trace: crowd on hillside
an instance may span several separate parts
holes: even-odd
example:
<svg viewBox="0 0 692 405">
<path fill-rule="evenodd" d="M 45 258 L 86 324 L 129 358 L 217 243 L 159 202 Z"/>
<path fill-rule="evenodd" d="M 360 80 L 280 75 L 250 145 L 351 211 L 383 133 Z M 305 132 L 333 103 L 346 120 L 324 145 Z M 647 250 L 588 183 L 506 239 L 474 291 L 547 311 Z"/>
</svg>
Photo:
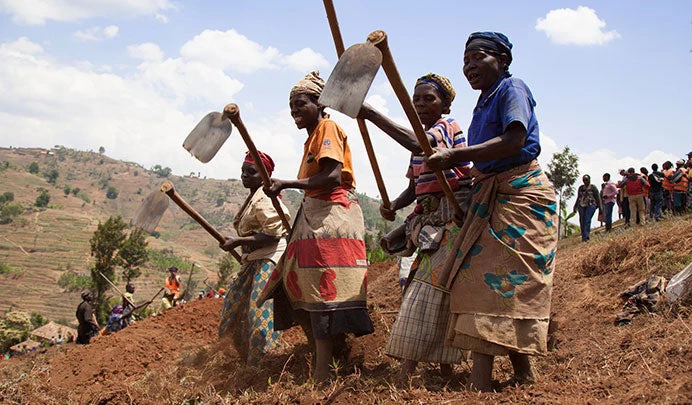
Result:
<svg viewBox="0 0 692 405">
<path fill-rule="evenodd" d="M 582 241 L 589 241 L 592 218 L 598 211 L 598 220 L 605 225 L 606 232 L 611 232 L 614 208 L 617 204 L 619 218 L 623 218 L 625 226 L 629 227 L 632 221 L 643 226 L 649 221 L 658 221 L 665 216 L 682 214 L 692 208 L 692 155 L 692 151 L 687 154 L 687 160 L 683 159 L 677 160 L 675 165 L 670 161 L 663 162 L 661 171 L 657 163 L 651 164 L 651 172 L 644 166 L 637 171 L 633 168 L 619 170 L 620 180 L 613 182 L 609 173 L 603 173 L 600 190 L 591 183 L 590 175 L 584 175 L 582 179 L 583 183 L 578 189 L 573 211 L 578 212 Z"/>
</svg>

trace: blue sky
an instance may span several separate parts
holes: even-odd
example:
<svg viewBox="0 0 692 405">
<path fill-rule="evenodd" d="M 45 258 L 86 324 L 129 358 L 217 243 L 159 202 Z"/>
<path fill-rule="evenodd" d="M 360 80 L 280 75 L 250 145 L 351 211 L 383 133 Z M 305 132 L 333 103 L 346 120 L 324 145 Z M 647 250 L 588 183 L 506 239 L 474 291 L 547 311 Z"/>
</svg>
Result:
<svg viewBox="0 0 692 405">
<path fill-rule="evenodd" d="M 171 167 L 177 175 L 196 171 L 214 178 L 238 178 L 245 147 L 239 137 L 233 134 L 212 162 L 205 165 L 196 161 L 180 147 L 187 134 L 207 111 L 220 110 L 226 102 L 238 102 L 247 128 L 260 149 L 268 152 L 277 161 L 276 177 L 295 177 L 306 134 L 296 129 L 288 112 L 287 99 L 291 86 L 312 68 L 318 68 L 326 80 L 337 59 L 321 1 L 204 1 L 140 0 L 136 1 L 0 0 L 0 146 L 52 146 L 58 144 L 79 149 L 105 148 L 108 155 L 152 167 L 155 163 Z M 480 30 L 503 31 L 515 45 L 511 72 L 529 85 L 536 99 L 543 146 L 542 162 L 567 145 L 580 156 L 580 171 L 598 179 L 603 172 L 680 158 L 692 149 L 689 130 L 683 123 L 692 107 L 692 1 L 647 2 L 643 1 L 539 1 L 431 2 L 428 9 L 413 1 L 334 1 L 346 45 L 363 42 L 369 32 L 378 28 L 388 32 L 390 47 L 409 92 L 417 77 L 430 71 L 448 76 L 458 92 L 451 113 L 466 130 L 477 96 L 460 73 L 463 47 L 469 33 Z M 398 146 L 371 126 L 371 133 L 390 196 L 395 197 L 407 183 L 404 176 L 409 156 Z M 355 122 L 338 113 L 332 115 L 349 133 L 359 190 L 373 196 L 378 195 Z M 399 121 L 405 122 L 403 113 L 383 74 L 379 73 L 367 100 Z"/>
</svg>

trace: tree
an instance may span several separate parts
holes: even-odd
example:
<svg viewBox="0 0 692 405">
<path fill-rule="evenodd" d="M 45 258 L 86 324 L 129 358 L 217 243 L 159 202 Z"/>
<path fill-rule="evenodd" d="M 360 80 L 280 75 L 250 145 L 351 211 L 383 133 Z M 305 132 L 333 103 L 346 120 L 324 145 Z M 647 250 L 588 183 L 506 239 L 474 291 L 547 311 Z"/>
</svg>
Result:
<svg viewBox="0 0 692 405">
<path fill-rule="evenodd" d="M 166 178 L 172 173 L 172 169 L 168 167 L 163 168 L 159 165 L 157 164 L 152 167 L 152 169 L 157 176 L 162 178 Z"/>
<path fill-rule="evenodd" d="M 5 192 L 1 195 L 0 196 L 0 205 L 5 204 L 5 203 L 14 201 L 14 194 L 15 193 L 7 191 L 9 192 Z"/>
<path fill-rule="evenodd" d="M 558 152 L 554 153 L 551 160 L 548 164 L 548 170 L 546 174 L 552 183 L 558 196 L 559 204 L 558 213 L 566 212 L 565 204 L 567 199 L 571 198 L 574 194 L 574 184 L 579 176 L 578 165 L 578 157 L 570 151 L 569 147 L 566 145 L 562 152 Z M 564 236 L 563 225 L 567 220 L 566 216 L 559 215 L 558 234 Z"/>
<path fill-rule="evenodd" d="M 145 232 L 138 228 L 134 228 L 130 233 L 128 238 L 123 243 L 118 253 L 120 260 L 120 264 L 123 268 L 123 276 L 127 283 L 141 275 L 140 266 L 147 262 L 148 258 L 146 236 Z"/>
<path fill-rule="evenodd" d="M 41 187 L 39 196 L 37 196 L 35 203 L 36 207 L 42 208 L 47 206 L 50 201 L 50 196 L 47 190 L 42 188 Z"/>
<path fill-rule="evenodd" d="M 109 199 L 116 199 L 118 196 L 118 191 L 115 187 L 111 186 L 109 186 L 107 191 L 106 193 L 106 197 Z"/>
<path fill-rule="evenodd" d="M 105 152 L 105 148 L 104 146 L 100 146 L 98 150 L 99 154 L 104 154 Z"/>
<path fill-rule="evenodd" d="M 230 281 L 232 275 L 240 270 L 240 266 L 231 253 L 227 253 L 220 258 L 218 264 L 219 269 L 217 273 L 218 280 L 215 286 L 217 290 L 222 287 L 227 288 Z"/>
<path fill-rule="evenodd" d="M 39 166 L 37 162 L 33 162 L 29 165 L 28 170 L 29 172 L 33 174 L 37 174 L 39 171 Z"/>
<path fill-rule="evenodd" d="M 46 179 L 47 177 L 49 183 L 53 185 L 55 185 L 56 181 L 59 176 L 59 172 L 55 169 L 51 169 L 50 171 L 46 173 Z"/>
<path fill-rule="evenodd" d="M 108 315 L 109 311 L 106 294 L 110 287 L 109 283 L 98 273 L 101 273 L 111 280 L 114 280 L 115 268 L 119 263 L 119 258 L 116 254 L 123 244 L 126 238 L 124 230 L 126 229 L 127 225 L 120 216 L 111 216 L 103 223 L 99 223 L 97 229 L 90 240 L 91 254 L 95 261 L 91 271 L 94 293 L 94 307 L 99 323 L 103 323 Z"/>
</svg>

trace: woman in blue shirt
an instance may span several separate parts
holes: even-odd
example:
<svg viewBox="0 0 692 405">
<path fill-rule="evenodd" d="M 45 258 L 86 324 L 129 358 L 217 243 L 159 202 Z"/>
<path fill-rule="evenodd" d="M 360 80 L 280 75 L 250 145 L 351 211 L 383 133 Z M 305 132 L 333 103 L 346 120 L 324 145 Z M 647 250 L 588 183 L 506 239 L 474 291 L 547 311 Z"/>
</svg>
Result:
<svg viewBox="0 0 692 405">
<path fill-rule="evenodd" d="M 448 285 L 451 290 L 450 310 L 452 314 L 445 343 L 473 352 L 473 366 L 469 384 L 473 390 L 490 391 L 494 355 L 508 355 L 514 368 L 514 377 L 510 383 L 530 383 L 534 377 L 528 355 L 544 355 L 547 351 L 547 335 L 557 234 L 557 211 L 554 189 L 536 161 L 540 148 L 538 123 L 534 112 L 535 100 L 524 82 L 511 76 L 509 69 L 512 59 L 512 45 L 504 34 L 492 32 L 478 32 L 470 35 L 465 47 L 463 72 L 472 88 L 481 91 L 468 131 L 468 148 L 439 150 L 427 160 L 429 167 L 438 170 L 448 168 L 460 161 L 474 161 L 471 203 L 455 247 L 459 250 L 452 265 Z"/>
</svg>

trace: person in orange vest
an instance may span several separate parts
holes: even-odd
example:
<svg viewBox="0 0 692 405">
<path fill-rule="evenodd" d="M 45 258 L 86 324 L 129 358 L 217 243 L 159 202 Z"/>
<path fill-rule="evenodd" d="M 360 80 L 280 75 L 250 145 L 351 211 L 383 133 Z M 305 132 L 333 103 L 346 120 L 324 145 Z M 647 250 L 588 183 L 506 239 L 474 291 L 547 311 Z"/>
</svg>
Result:
<svg viewBox="0 0 692 405">
<path fill-rule="evenodd" d="M 689 180 L 687 170 L 685 167 L 685 161 L 681 159 L 676 162 L 676 169 L 672 174 L 668 176 L 669 180 L 673 183 L 673 212 L 679 214 L 685 213 L 687 206 L 687 192 Z"/>
<path fill-rule="evenodd" d="M 164 294 L 162 300 L 162 304 L 164 309 L 168 309 L 176 305 L 177 300 L 180 298 L 181 286 L 180 278 L 178 274 L 178 269 L 176 266 L 172 266 L 168 269 L 170 274 L 165 280 L 165 287 Z"/>
<path fill-rule="evenodd" d="M 673 184 L 669 177 L 675 172 L 670 161 L 665 161 L 662 166 L 663 180 L 662 188 L 663 186 L 663 194 L 664 202 L 663 209 L 664 213 L 668 212 L 673 213 L 672 195 L 673 197 Z"/>
</svg>

